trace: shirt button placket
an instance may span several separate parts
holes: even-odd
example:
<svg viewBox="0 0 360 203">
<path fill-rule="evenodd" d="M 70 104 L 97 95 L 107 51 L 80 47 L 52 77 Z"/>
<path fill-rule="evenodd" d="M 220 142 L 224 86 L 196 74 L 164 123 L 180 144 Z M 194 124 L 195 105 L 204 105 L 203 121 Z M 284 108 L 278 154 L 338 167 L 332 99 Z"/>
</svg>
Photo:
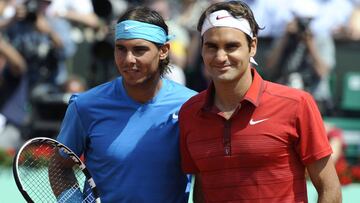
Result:
<svg viewBox="0 0 360 203">
<path fill-rule="evenodd" d="M 231 120 L 225 120 L 224 123 L 224 129 L 223 140 L 225 156 L 231 156 Z"/>
</svg>

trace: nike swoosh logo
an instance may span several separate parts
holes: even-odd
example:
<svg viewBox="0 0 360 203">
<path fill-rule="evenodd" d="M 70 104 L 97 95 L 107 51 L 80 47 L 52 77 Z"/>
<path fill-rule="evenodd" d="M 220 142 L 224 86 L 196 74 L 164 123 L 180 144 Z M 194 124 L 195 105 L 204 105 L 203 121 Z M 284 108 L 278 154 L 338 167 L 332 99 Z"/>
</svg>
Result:
<svg viewBox="0 0 360 203">
<path fill-rule="evenodd" d="M 230 16 L 218 16 L 217 15 L 216 20 L 224 19 L 225 18 L 232 17 Z"/>
<path fill-rule="evenodd" d="M 177 113 L 173 113 L 172 116 L 173 119 L 176 120 L 178 119 L 178 114 Z"/>
<path fill-rule="evenodd" d="M 251 125 L 255 125 L 259 123 L 263 122 L 269 119 L 270 118 L 266 118 L 266 119 L 259 120 L 255 120 L 251 119 L 249 123 Z"/>
<path fill-rule="evenodd" d="M 126 31 L 130 29 L 132 29 L 137 27 L 139 26 L 125 26 L 124 29 Z"/>
</svg>

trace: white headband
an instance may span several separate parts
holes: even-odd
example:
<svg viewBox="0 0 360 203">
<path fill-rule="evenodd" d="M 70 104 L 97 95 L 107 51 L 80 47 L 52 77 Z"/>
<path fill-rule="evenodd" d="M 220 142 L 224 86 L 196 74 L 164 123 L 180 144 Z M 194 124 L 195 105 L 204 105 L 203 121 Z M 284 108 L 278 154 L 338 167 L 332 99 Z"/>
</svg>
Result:
<svg viewBox="0 0 360 203">
<path fill-rule="evenodd" d="M 247 35 L 253 38 L 253 34 L 249 23 L 247 19 L 241 18 L 236 18 L 231 15 L 228 11 L 224 10 L 219 10 L 212 13 L 208 16 L 206 17 L 202 26 L 201 33 L 201 37 L 208 30 L 214 27 L 228 27 L 237 29 L 243 32 Z M 250 61 L 251 62 L 257 65 L 256 61 L 251 56 Z"/>
<path fill-rule="evenodd" d="M 219 10 L 212 13 L 209 16 L 208 15 L 204 21 L 201 32 L 202 37 L 204 33 L 211 28 L 216 27 L 229 27 L 241 30 L 243 32 L 252 38 L 253 38 L 253 34 L 249 23 L 247 19 L 241 18 L 236 18 L 231 15 L 228 11 L 224 10 Z"/>
</svg>

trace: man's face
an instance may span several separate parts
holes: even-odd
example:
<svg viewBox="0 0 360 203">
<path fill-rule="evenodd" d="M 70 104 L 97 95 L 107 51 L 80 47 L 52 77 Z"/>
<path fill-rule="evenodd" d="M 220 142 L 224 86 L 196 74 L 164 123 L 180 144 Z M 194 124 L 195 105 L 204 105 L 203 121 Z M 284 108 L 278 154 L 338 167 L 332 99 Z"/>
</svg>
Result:
<svg viewBox="0 0 360 203">
<path fill-rule="evenodd" d="M 202 55 L 207 72 L 214 81 L 228 81 L 239 80 L 243 75 L 249 66 L 250 57 L 254 56 L 256 52 L 256 47 L 257 41 L 256 39 L 251 42 L 250 51 L 248 44 L 245 33 L 239 30 L 234 28 L 222 27 L 215 27 L 217 28 L 212 28 L 205 32 L 203 36 L 203 40 Z"/>
<path fill-rule="evenodd" d="M 151 80 L 155 78 L 160 77 L 159 70 L 159 61 L 167 56 L 167 53 L 164 54 L 164 49 L 156 47 L 154 44 L 146 40 L 140 39 L 130 39 L 128 40 L 117 40 L 115 46 L 115 60 L 119 73 L 123 76 L 125 84 L 128 86 L 140 86 L 145 84 Z"/>
</svg>

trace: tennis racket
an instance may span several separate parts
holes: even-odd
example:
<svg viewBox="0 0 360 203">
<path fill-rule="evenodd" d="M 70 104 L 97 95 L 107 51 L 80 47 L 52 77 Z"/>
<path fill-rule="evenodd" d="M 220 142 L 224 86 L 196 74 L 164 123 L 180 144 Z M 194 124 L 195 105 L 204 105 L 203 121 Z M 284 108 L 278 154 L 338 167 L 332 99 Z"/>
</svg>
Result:
<svg viewBox="0 0 360 203">
<path fill-rule="evenodd" d="M 17 187 L 28 203 L 29 202 L 55 202 L 68 203 L 82 202 L 89 203 L 93 202 L 100 203 L 100 198 L 97 191 L 95 183 L 85 165 L 78 156 L 67 147 L 59 142 L 53 139 L 45 137 L 38 137 L 26 141 L 16 154 L 13 164 L 13 172 Z"/>
</svg>

